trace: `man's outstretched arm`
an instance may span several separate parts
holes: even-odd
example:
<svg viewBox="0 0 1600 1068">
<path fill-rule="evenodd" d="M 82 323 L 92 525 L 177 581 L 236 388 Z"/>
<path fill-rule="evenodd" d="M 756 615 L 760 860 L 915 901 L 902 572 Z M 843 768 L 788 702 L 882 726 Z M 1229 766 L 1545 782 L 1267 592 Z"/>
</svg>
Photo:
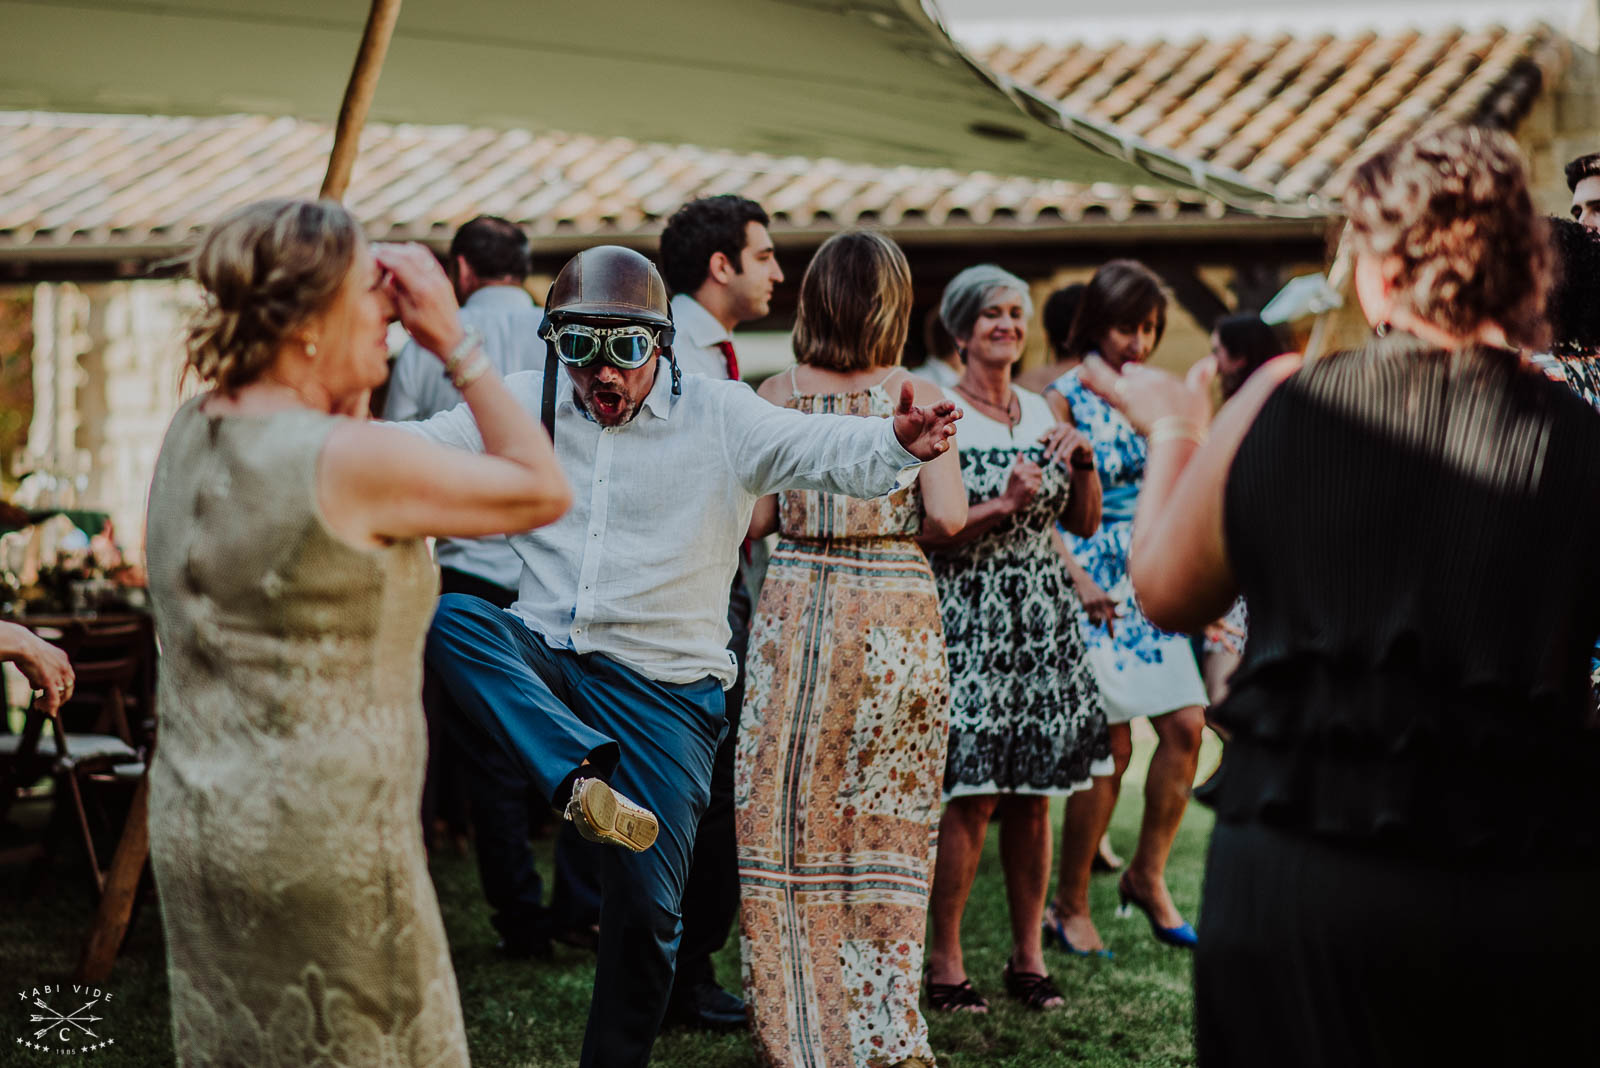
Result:
<svg viewBox="0 0 1600 1068">
<path fill-rule="evenodd" d="M 810 489 L 863 498 L 878 497 L 907 483 L 917 467 L 954 447 L 955 423 L 962 413 L 948 401 L 927 408 L 914 405 L 912 384 L 905 382 L 894 417 L 887 419 L 845 415 L 809 415 L 769 404 L 747 390 L 727 390 L 723 440 L 728 462 L 748 492 L 758 496 L 784 489 Z"/>
</svg>

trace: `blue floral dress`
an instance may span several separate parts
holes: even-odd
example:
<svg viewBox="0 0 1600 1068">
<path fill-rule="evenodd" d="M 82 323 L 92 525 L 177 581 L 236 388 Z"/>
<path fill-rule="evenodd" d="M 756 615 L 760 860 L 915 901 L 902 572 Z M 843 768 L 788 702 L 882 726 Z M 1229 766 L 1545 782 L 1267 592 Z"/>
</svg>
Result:
<svg viewBox="0 0 1600 1068">
<path fill-rule="evenodd" d="M 1116 410 L 1080 382 L 1078 368 L 1061 375 L 1050 387 L 1067 400 L 1076 426 L 1091 440 L 1103 489 L 1102 527 L 1086 539 L 1062 531 L 1067 545 L 1089 576 L 1119 604 L 1119 614 L 1112 628 L 1090 622 L 1080 605 L 1078 621 L 1105 705 L 1108 723 L 1122 723 L 1141 716 L 1158 716 L 1187 706 L 1208 704 L 1206 693 L 1188 636 L 1157 629 L 1140 611 L 1128 575 L 1127 562 L 1134 512 L 1146 467 L 1146 442 Z"/>
</svg>

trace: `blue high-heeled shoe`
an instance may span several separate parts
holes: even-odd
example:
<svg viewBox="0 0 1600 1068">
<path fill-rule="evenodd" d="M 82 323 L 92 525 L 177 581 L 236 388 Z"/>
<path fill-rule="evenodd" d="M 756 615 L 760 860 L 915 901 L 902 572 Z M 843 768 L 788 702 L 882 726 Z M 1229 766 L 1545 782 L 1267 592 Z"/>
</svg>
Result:
<svg viewBox="0 0 1600 1068">
<path fill-rule="evenodd" d="M 1194 949 L 1198 941 L 1197 932 L 1187 921 L 1169 929 L 1159 926 L 1149 905 L 1131 894 L 1127 889 L 1124 882 L 1119 880 L 1118 893 L 1120 904 L 1117 912 L 1118 918 L 1131 918 L 1135 907 L 1143 912 L 1157 941 L 1176 948 Z"/>
<path fill-rule="evenodd" d="M 1053 904 L 1047 904 L 1042 924 L 1043 941 L 1047 944 L 1053 944 L 1071 955 L 1081 957 L 1098 957 L 1109 960 L 1114 958 L 1114 954 L 1108 949 L 1085 950 L 1079 949 L 1072 944 L 1065 931 L 1064 923 L 1059 916 Z"/>
</svg>

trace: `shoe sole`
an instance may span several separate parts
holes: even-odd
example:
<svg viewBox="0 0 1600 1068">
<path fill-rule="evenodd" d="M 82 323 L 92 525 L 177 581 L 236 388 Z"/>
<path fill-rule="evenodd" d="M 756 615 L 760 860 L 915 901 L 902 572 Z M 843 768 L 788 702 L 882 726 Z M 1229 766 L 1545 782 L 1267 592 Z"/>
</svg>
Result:
<svg viewBox="0 0 1600 1068">
<path fill-rule="evenodd" d="M 573 820 L 580 835 L 591 841 L 617 844 L 636 852 L 643 852 L 652 846 L 658 834 L 658 823 L 652 816 L 620 803 L 614 791 L 600 780 L 590 780 L 576 798 L 579 818 Z"/>
</svg>

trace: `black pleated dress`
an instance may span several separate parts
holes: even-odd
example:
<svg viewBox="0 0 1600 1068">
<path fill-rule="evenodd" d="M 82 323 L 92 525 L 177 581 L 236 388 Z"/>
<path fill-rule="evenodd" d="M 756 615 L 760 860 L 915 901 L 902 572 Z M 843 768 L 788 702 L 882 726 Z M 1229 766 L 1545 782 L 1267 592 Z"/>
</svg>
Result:
<svg viewBox="0 0 1600 1068">
<path fill-rule="evenodd" d="M 1228 552 L 1250 610 L 1250 643 L 1215 718 L 1232 733 L 1220 770 L 1200 794 L 1218 813 L 1207 867 L 1196 966 L 1196 1029 L 1201 1066 L 1320 1066 L 1575 1063 L 1541 1058 L 1590 1045 L 1600 976 L 1600 737 L 1588 683 L 1589 654 L 1600 631 L 1600 414 L 1504 350 L 1435 351 L 1401 333 L 1309 365 L 1275 391 L 1239 449 L 1225 490 Z"/>
</svg>

